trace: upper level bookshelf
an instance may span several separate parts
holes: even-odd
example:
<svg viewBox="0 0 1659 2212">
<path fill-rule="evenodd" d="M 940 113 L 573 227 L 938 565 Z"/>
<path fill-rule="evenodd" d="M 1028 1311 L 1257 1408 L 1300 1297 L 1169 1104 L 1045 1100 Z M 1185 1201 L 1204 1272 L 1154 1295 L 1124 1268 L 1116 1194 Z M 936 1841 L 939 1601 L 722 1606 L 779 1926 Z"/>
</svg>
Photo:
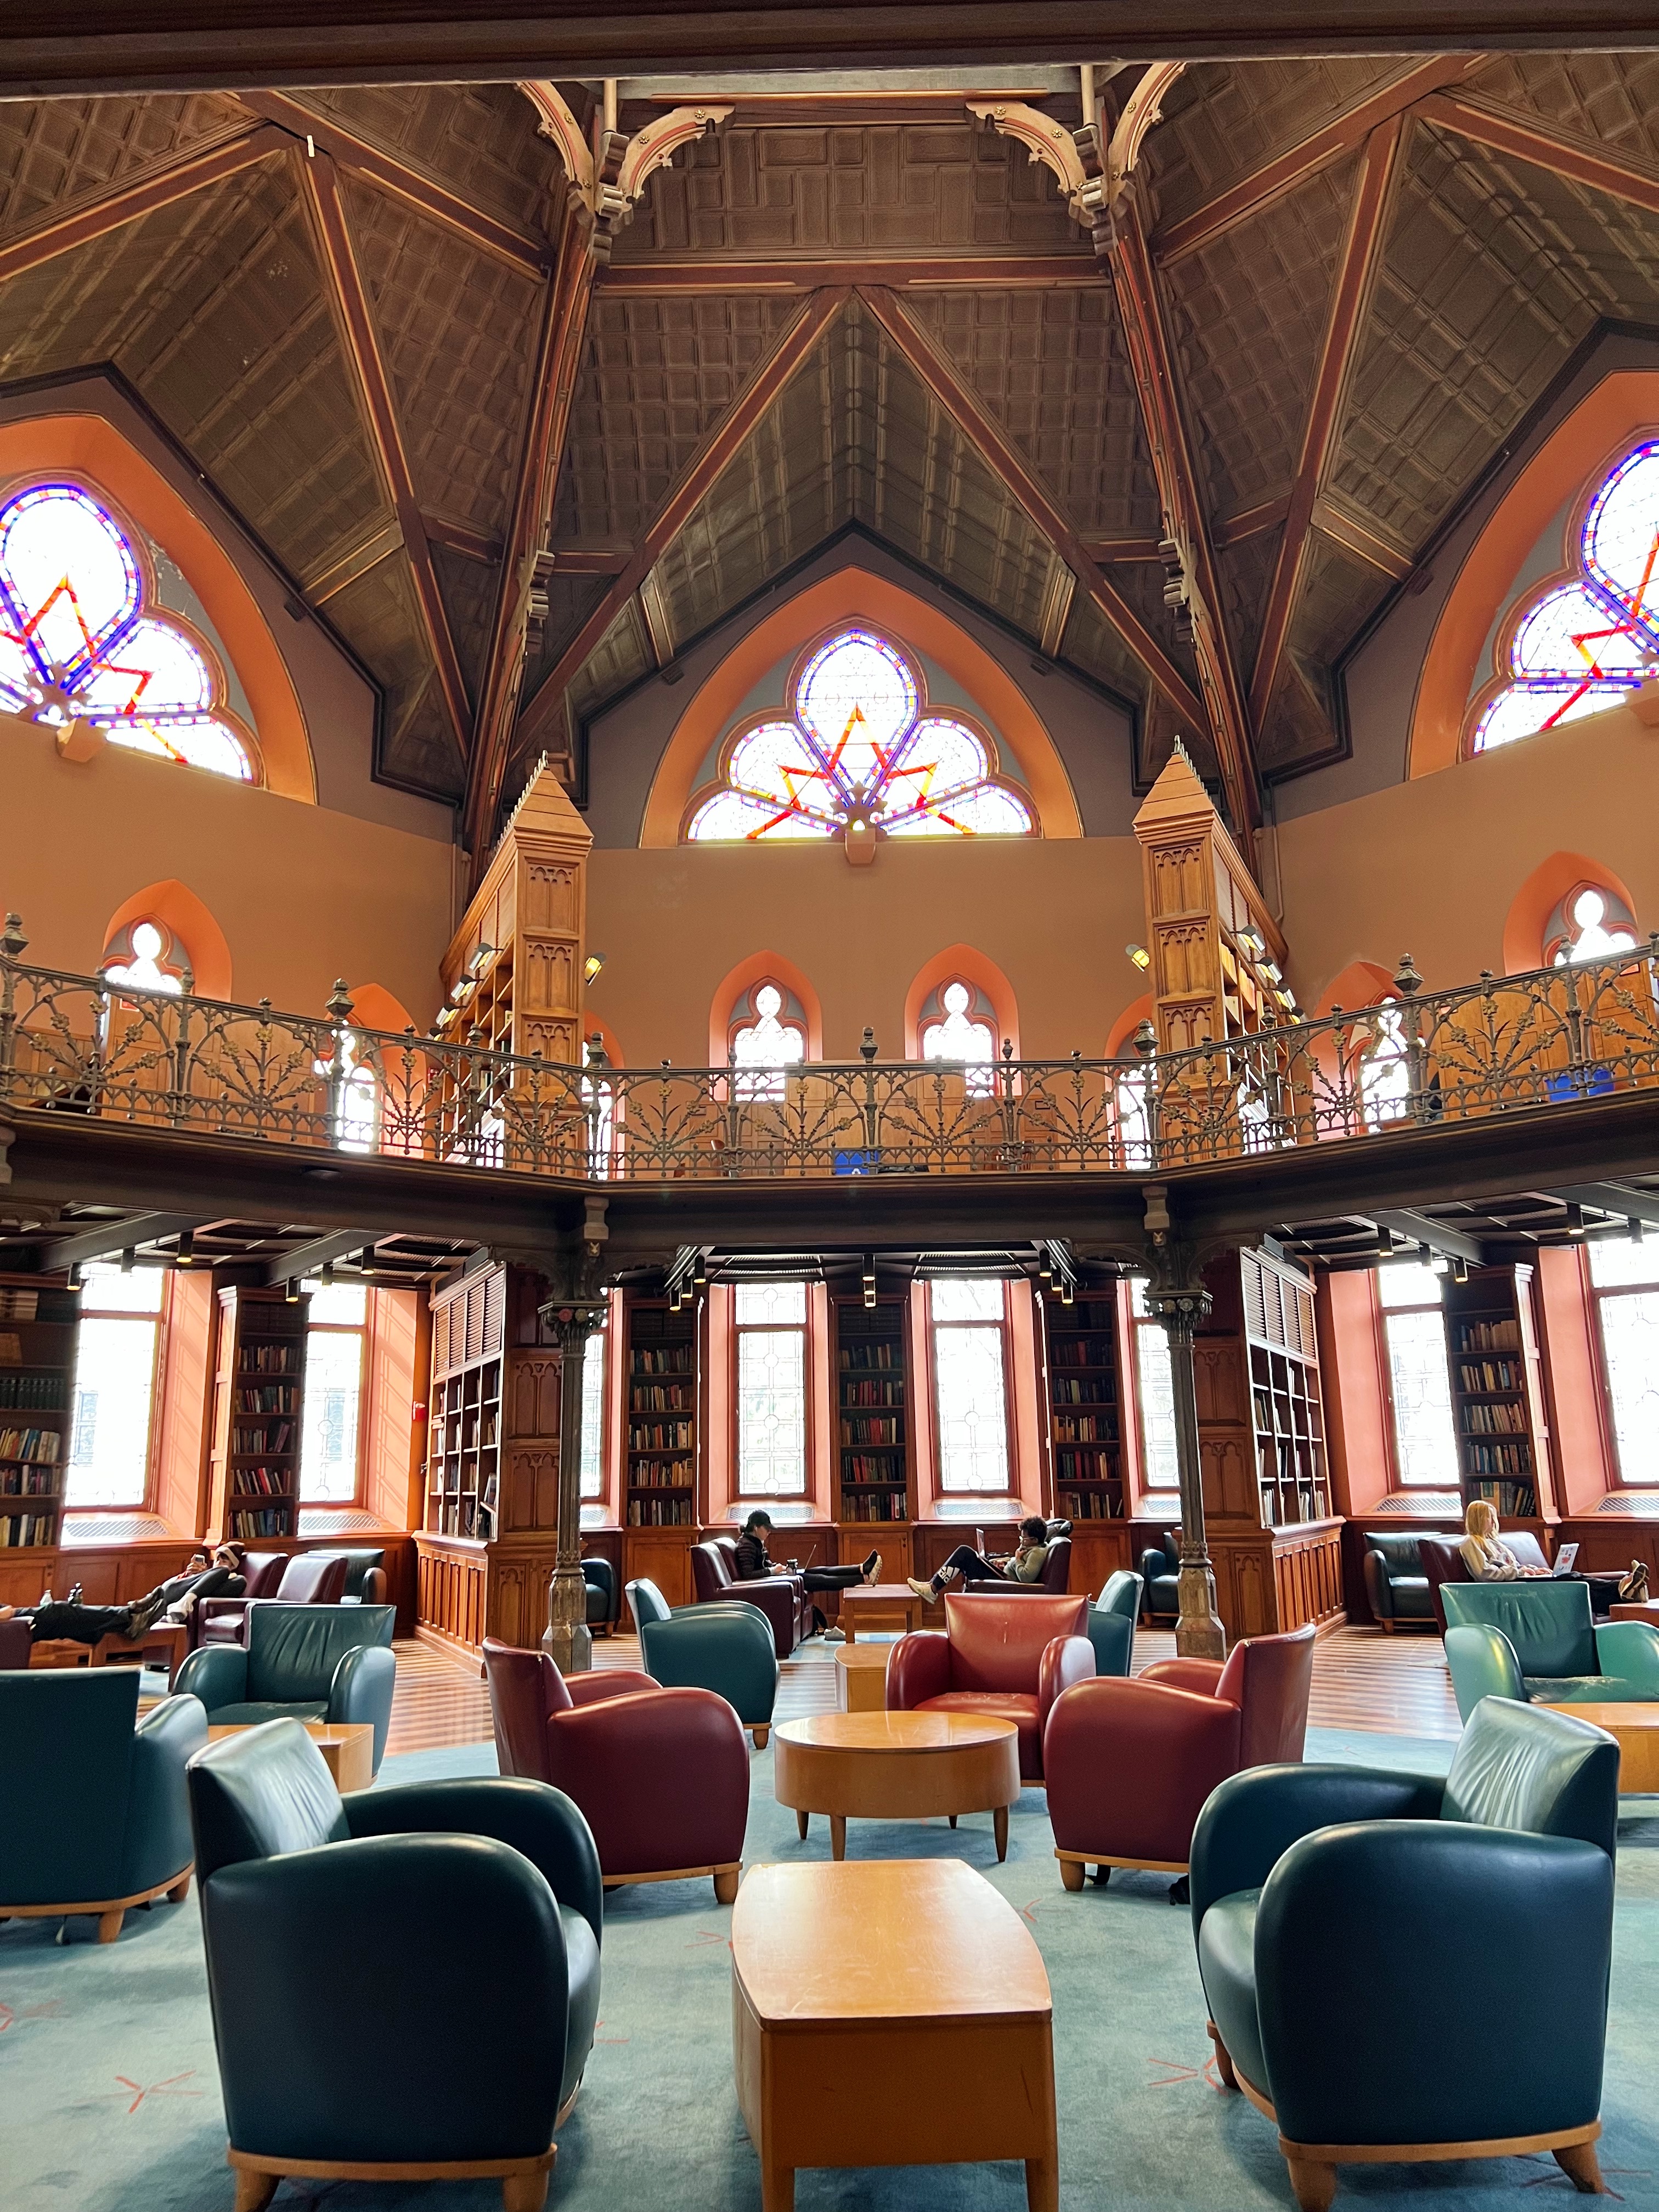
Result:
<svg viewBox="0 0 1659 2212">
<path fill-rule="evenodd" d="M 1477 1497 L 1490 1500 L 1503 1518 L 1534 1518 L 1547 1506 L 1548 1430 L 1545 1418 L 1540 1353 L 1534 1324 L 1530 1267 L 1522 1264 L 1469 1269 L 1466 1281 L 1446 1280 L 1443 1291 L 1451 1401 L 1459 1457 L 1460 1489 L 1465 1504 Z"/>
<path fill-rule="evenodd" d="M 861 1296 L 834 1299 L 836 1426 L 835 1468 L 837 1524 L 906 1523 L 913 1520 L 911 1376 L 907 1328 L 907 1300 L 902 1297 L 878 1297 L 874 1308 L 866 1308 Z"/>
<path fill-rule="evenodd" d="M 46 1548 L 58 1544 L 71 1444 L 76 1335 L 80 1302 L 75 1292 L 15 1276 L 0 1276 L 0 1548 Z"/>
<path fill-rule="evenodd" d="M 1051 1295 L 1042 1301 L 1047 1347 L 1048 1418 L 1057 1515 L 1074 1522 L 1122 1519 L 1124 1512 L 1121 1462 L 1121 1402 L 1116 1345 L 1116 1285 L 1079 1291 L 1069 1306 Z"/>
<path fill-rule="evenodd" d="M 309 1297 L 238 1286 L 221 1290 L 212 1454 L 211 1522 L 225 1537 L 244 1542 L 295 1537 L 297 1528 Z"/>
</svg>

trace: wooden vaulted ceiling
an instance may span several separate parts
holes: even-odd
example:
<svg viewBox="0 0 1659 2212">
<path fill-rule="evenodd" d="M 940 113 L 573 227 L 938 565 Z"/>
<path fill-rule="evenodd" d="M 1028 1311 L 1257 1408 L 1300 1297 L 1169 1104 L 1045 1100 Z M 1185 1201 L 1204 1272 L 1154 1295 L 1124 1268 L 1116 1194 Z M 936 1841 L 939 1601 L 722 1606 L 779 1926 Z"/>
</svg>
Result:
<svg viewBox="0 0 1659 2212">
<path fill-rule="evenodd" d="M 1140 712 L 1139 775 L 1151 775 L 1180 730 L 1248 821 L 1258 786 L 1340 751 L 1337 665 L 1600 320 L 1659 324 L 1659 58 L 1643 53 L 1195 62 L 1167 89 L 1111 234 L 1092 244 L 1048 171 L 945 96 L 748 101 L 655 174 L 589 286 L 573 279 L 585 232 L 532 104 L 510 84 L 135 95 L 0 104 L 0 386 L 112 362 L 374 674 L 385 694 L 380 774 L 461 803 L 476 851 L 542 750 L 567 754 L 576 726 L 837 533 L 861 530 Z M 1191 627 L 1164 600 L 1171 512 L 1200 609 Z M 1070 132 L 1080 118 L 1075 94 L 1029 95 Z M 519 629 L 538 547 L 535 618 L 520 681 Z M 1109 109 L 1133 94 L 1133 69 L 1109 77 Z M 626 101 L 625 131 L 653 112 Z"/>
</svg>

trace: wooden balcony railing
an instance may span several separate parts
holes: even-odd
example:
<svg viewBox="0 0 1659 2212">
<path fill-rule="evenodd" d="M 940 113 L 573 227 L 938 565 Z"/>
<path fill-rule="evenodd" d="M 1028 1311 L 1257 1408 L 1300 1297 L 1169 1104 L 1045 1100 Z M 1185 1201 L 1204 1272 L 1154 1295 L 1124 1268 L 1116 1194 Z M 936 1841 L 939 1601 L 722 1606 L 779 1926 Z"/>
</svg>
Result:
<svg viewBox="0 0 1659 2212">
<path fill-rule="evenodd" d="M 1415 1130 L 1426 1137 L 1447 1126 L 1659 1086 L 1659 937 L 1619 956 L 1426 993 L 1407 959 L 1382 1004 L 1165 1054 L 1144 1024 L 1131 1054 L 1117 1060 L 1000 1060 L 981 1066 L 883 1060 L 868 1030 L 858 1060 L 780 1069 L 570 1067 L 446 1039 L 361 1029 L 343 984 L 318 1018 L 26 965 L 21 927 L 13 915 L 0 942 L 0 1112 L 46 1112 L 331 1152 L 368 1154 L 582 1182 L 752 1182 L 866 1175 L 1152 1176 L 1170 1170 Z"/>
</svg>

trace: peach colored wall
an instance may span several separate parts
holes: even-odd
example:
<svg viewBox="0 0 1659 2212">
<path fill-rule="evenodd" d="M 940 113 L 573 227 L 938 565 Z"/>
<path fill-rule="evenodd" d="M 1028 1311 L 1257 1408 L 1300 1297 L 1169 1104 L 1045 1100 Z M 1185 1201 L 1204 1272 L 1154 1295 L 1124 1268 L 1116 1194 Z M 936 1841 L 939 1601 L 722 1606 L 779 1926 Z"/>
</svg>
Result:
<svg viewBox="0 0 1659 2212">
<path fill-rule="evenodd" d="M 840 848 L 594 849 L 589 866 L 588 941 L 607 961 L 589 996 L 592 1010 L 620 1031 L 636 1065 L 666 1056 L 684 1066 L 705 1064 L 711 994 L 738 961 L 762 946 L 783 954 L 809 977 L 822 1001 L 824 1053 L 831 1059 L 855 1057 L 864 1024 L 872 1024 L 884 1057 L 902 1054 L 905 996 L 916 971 L 949 945 L 974 945 L 1006 975 L 1018 1001 L 1021 1048 L 1030 1056 L 1099 1055 L 1113 1022 L 1143 986 L 1122 947 L 1144 935 L 1139 848 L 1130 837 L 882 848 L 872 866 L 853 869 Z"/>
<path fill-rule="evenodd" d="M 62 762 L 48 730 L 0 715 L 0 909 L 21 913 L 33 960 L 84 973 L 96 968 L 110 917 L 134 891 L 161 878 L 177 877 L 208 906 L 225 933 L 233 959 L 232 995 L 246 1003 L 266 994 L 284 1011 L 321 1012 L 337 976 L 374 980 L 404 1001 L 423 1026 L 438 1005 L 438 963 L 454 926 L 453 849 L 442 842 L 111 748 L 86 765 Z"/>
<path fill-rule="evenodd" d="M 1431 988 L 1474 981 L 1484 968 L 1503 973 L 1504 923 L 1517 891 L 1544 859 L 1565 847 L 1599 859 L 1628 885 L 1640 929 L 1659 927 L 1659 848 L 1644 794 L 1659 767 L 1659 734 L 1622 708 L 1545 732 L 1481 757 L 1279 825 L 1278 838 L 1291 979 L 1303 1006 L 1317 1006 L 1329 980 L 1356 958 L 1393 965 L 1409 951 Z"/>
</svg>

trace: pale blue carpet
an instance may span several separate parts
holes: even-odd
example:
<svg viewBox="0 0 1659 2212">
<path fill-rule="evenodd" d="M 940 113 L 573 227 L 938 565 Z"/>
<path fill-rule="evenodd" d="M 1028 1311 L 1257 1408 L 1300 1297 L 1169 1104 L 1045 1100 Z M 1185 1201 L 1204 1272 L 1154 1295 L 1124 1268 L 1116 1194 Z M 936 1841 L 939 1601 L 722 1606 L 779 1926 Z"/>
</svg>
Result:
<svg viewBox="0 0 1659 2212">
<path fill-rule="evenodd" d="M 1118 1874 L 1106 1891 L 1062 1892 L 1041 1792 L 1027 1792 L 1012 1818 L 1009 1863 L 996 1866 L 988 1817 L 914 1825 L 852 1824 L 854 1856 L 962 1856 L 1024 1912 L 1044 1954 L 1054 1990 L 1063 2207 L 1141 2212 L 1287 2212 L 1293 2203 L 1269 2123 L 1215 2087 L 1188 1915 L 1167 1904 L 1164 1877 Z M 0 2204 L 6 2212 L 228 2212 L 232 2200 L 194 1896 L 185 1905 L 132 1914 L 117 1946 L 97 1947 L 87 1920 L 58 1948 L 53 1923 L 22 1922 L 0 1928 Z M 575 2212 L 759 2212 L 758 2172 L 732 2095 L 728 1923 L 707 1881 L 614 1892 L 607 1907 L 603 2020 L 578 2108 L 562 2135 L 550 2203 Z M 1622 1823 L 1616 1953 L 1601 2153 L 1610 2186 L 1626 2203 L 1659 2210 L 1659 2122 L 1652 2089 L 1659 2002 L 1659 1818 Z M 1429 2212 L 1535 2212 L 1572 2194 L 1551 2160 L 1541 2158 L 1448 2166 L 1344 2168 L 1338 2203 Z M 801 2174 L 799 2212 L 1021 2212 L 1023 2170 L 994 2166 Z M 396 2185 L 286 2184 L 276 2212 L 325 2203 L 334 2212 L 490 2212 L 501 2201 L 494 2185 Z M 803 1844 L 773 1796 L 770 1755 L 756 1757 L 747 1860 L 826 1857 L 826 1822 Z M 1310 1731 L 1309 1756 L 1444 1767 L 1451 1746 L 1378 1735 Z M 380 1784 L 494 1769 L 493 1752 L 483 1746 L 387 1760 Z M 453 2023 L 414 2018 L 387 2023 L 418 2071 L 428 2039 Z M 1424 2033 L 1433 2034 L 1432 1961 L 1425 1961 Z"/>
</svg>

